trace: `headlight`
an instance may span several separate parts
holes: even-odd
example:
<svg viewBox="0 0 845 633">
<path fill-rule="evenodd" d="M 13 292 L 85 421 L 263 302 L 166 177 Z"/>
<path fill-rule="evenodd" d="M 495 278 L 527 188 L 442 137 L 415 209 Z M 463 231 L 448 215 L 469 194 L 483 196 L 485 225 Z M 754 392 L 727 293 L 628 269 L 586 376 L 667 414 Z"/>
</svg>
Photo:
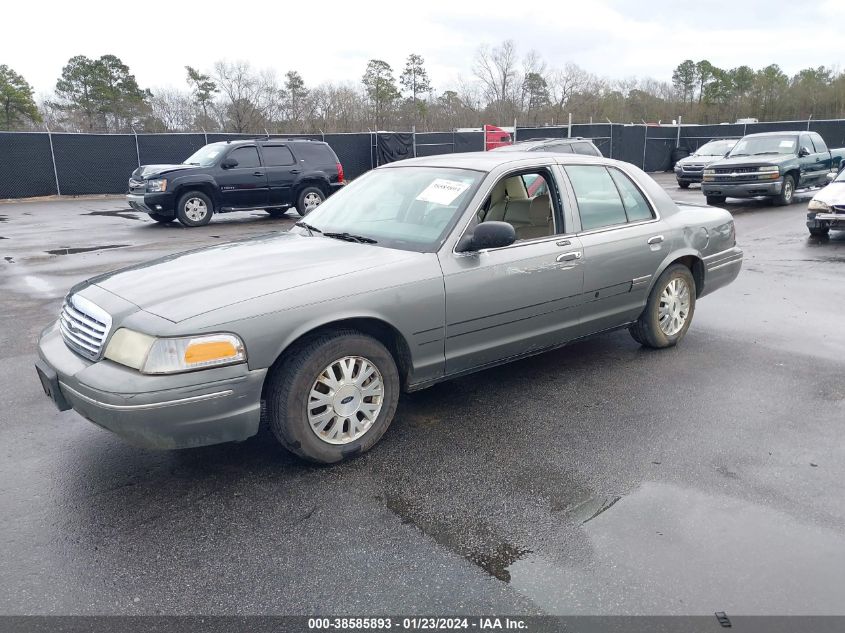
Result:
<svg viewBox="0 0 845 633">
<path fill-rule="evenodd" d="M 170 374 L 245 362 L 246 354 L 244 345 L 240 338 L 232 334 L 215 334 L 173 338 L 157 338 L 121 327 L 112 337 L 104 356 L 110 360 L 138 370 L 145 374 Z"/>
<path fill-rule="evenodd" d="M 148 180 L 146 186 L 146 192 L 163 192 L 166 190 L 167 180 L 165 179 L 154 179 L 152 180 Z"/>
<path fill-rule="evenodd" d="M 772 165 L 774 166 L 762 166 L 758 167 L 758 172 L 764 172 L 771 173 L 771 172 L 775 173 L 779 173 L 779 168 L 780 167 Z"/>
<path fill-rule="evenodd" d="M 808 210 L 823 211 L 829 211 L 830 209 L 829 205 L 821 201 L 822 200 L 812 199 L 808 206 Z"/>
<path fill-rule="evenodd" d="M 712 176 L 716 174 L 715 169 L 709 168 L 708 169 L 704 169 L 703 174 Z"/>
</svg>

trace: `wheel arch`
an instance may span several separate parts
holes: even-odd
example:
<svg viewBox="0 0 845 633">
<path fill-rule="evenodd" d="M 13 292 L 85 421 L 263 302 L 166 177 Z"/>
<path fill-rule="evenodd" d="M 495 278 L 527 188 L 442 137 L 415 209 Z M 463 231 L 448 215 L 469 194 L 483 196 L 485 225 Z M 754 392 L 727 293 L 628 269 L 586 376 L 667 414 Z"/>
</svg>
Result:
<svg viewBox="0 0 845 633">
<path fill-rule="evenodd" d="M 179 200 L 184 193 L 191 191 L 200 191 L 210 198 L 214 207 L 215 213 L 219 208 L 219 199 L 217 194 L 217 190 L 213 183 L 209 181 L 178 183 L 174 190 L 174 209 L 178 204 Z"/>
<path fill-rule="evenodd" d="M 696 298 L 700 297 L 704 288 L 705 281 L 706 269 L 704 262 L 699 253 L 690 250 L 676 252 L 667 257 L 656 272 L 653 278 L 652 286 L 668 267 L 674 264 L 681 264 L 687 267 L 690 271 L 693 277 L 696 288 Z M 650 287 L 649 292 L 652 292 Z"/>
<path fill-rule="evenodd" d="M 305 188 L 311 186 L 315 186 L 321 190 L 325 196 L 328 196 L 330 185 L 328 178 L 317 174 L 311 174 L 304 176 L 295 184 L 293 192 L 293 204 L 297 203 L 301 191 Z"/>
<path fill-rule="evenodd" d="M 279 351 L 269 369 L 262 388 L 262 398 L 264 398 L 268 383 L 274 368 L 284 363 L 287 355 L 293 350 L 315 336 L 329 331 L 344 330 L 354 330 L 375 338 L 387 348 L 393 358 L 398 370 L 401 384 L 403 388 L 408 384 L 408 379 L 411 373 L 412 359 L 410 348 L 404 335 L 394 326 L 384 319 L 374 315 L 366 315 L 354 316 L 350 315 L 336 318 L 318 324 L 310 323 L 291 334 L 286 340 Z"/>
</svg>

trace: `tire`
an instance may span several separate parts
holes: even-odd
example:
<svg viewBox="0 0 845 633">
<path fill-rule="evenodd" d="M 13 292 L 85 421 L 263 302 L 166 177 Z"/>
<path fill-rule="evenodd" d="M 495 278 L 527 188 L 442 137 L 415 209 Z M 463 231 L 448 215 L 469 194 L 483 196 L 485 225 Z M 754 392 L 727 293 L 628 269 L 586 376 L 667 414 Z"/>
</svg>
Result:
<svg viewBox="0 0 845 633">
<path fill-rule="evenodd" d="M 787 174 L 784 178 L 782 190 L 780 194 L 774 198 L 774 201 L 777 206 L 785 206 L 791 204 L 794 198 L 795 183 L 793 175 Z"/>
<path fill-rule="evenodd" d="M 285 216 L 287 208 L 270 208 L 265 210 L 271 217 L 276 218 L 281 218 Z"/>
<path fill-rule="evenodd" d="M 301 342 L 272 369 L 268 377 L 265 401 L 269 425 L 278 441 L 289 451 L 307 460 L 324 464 L 336 463 L 351 458 L 368 450 L 378 442 L 393 420 L 400 391 L 400 379 L 395 362 L 389 351 L 378 340 L 353 330 L 338 330 L 317 335 Z M 372 388 L 381 377 L 381 396 L 362 395 L 358 385 L 353 381 L 362 375 L 362 360 L 377 370 L 364 381 L 363 388 Z M 334 374 L 334 382 L 343 385 L 333 393 L 339 393 L 334 398 L 326 397 L 324 406 L 310 394 L 332 392 L 327 381 L 321 381 L 333 367 L 341 374 Z M 380 408 L 370 411 L 375 420 L 368 421 L 362 406 L 368 404 L 375 406 L 377 397 Z M 347 380 L 338 363 L 350 363 L 352 380 Z M 367 428 L 354 428 L 353 419 Z M 341 388 L 349 393 L 339 400 Z M 345 404 L 352 408 L 338 411 Z"/>
<path fill-rule="evenodd" d="M 156 213 L 148 213 L 149 217 L 158 223 L 163 224 L 167 224 L 177 219 L 173 216 L 168 216 Z"/>
<path fill-rule="evenodd" d="M 815 227 L 813 228 L 809 228 L 809 232 L 811 236 L 819 237 L 823 237 L 828 236 L 830 231 L 829 227 Z"/>
<path fill-rule="evenodd" d="M 686 181 L 678 181 L 678 186 L 682 189 L 688 189 L 690 186 L 690 182 Z"/>
<path fill-rule="evenodd" d="M 207 225 L 210 221 L 214 211 L 212 200 L 205 193 L 198 191 L 188 191 L 180 197 L 176 207 L 178 220 L 186 227 L 197 227 Z"/>
<path fill-rule="evenodd" d="M 637 322 L 630 326 L 629 330 L 634 340 L 644 346 L 654 348 L 664 348 L 674 346 L 683 338 L 690 326 L 695 310 L 696 287 L 694 279 L 689 269 L 682 264 L 672 264 L 662 273 L 653 287 L 644 310 Z M 680 293 L 679 303 L 672 303 L 667 306 L 668 320 L 661 324 L 661 305 L 670 287 L 674 288 L 676 297 Z M 686 289 L 686 309 L 684 312 L 683 289 L 684 285 Z M 685 313 L 680 323 L 671 317 L 679 317 Z"/>
<path fill-rule="evenodd" d="M 301 190 L 298 195 L 296 207 L 299 215 L 303 217 L 309 213 L 326 199 L 326 195 L 319 187 L 313 186 L 308 186 Z M 316 201 L 318 197 L 320 201 Z"/>
<path fill-rule="evenodd" d="M 706 202 L 708 205 L 723 204 L 726 200 L 726 196 L 716 195 L 706 195 Z"/>
</svg>

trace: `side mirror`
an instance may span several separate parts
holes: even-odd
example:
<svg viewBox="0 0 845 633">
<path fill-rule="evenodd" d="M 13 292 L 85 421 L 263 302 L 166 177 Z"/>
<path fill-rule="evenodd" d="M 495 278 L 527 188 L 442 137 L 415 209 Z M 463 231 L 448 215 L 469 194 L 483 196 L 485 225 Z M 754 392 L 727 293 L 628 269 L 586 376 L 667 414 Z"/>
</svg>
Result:
<svg viewBox="0 0 845 633">
<path fill-rule="evenodd" d="M 799 158 L 800 157 L 805 157 L 809 155 L 810 153 L 809 149 L 805 147 L 801 147 L 798 153 Z"/>
<path fill-rule="evenodd" d="M 836 179 L 837 175 L 837 174 L 833 172 L 829 172 L 826 176 L 828 182 L 832 182 Z"/>
<path fill-rule="evenodd" d="M 496 221 L 486 221 L 477 225 L 472 233 L 464 236 L 456 249 L 459 252 L 476 251 L 485 249 L 505 247 L 513 244 L 516 240 L 516 234 L 512 225 L 506 222 Z"/>
<path fill-rule="evenodd" d="M 221 167 L 224 169 L 228 169 L 236 167 L 238 165 L 238 161 L 231 157 L 226 157 L 221 163 Z"/>
</svg>

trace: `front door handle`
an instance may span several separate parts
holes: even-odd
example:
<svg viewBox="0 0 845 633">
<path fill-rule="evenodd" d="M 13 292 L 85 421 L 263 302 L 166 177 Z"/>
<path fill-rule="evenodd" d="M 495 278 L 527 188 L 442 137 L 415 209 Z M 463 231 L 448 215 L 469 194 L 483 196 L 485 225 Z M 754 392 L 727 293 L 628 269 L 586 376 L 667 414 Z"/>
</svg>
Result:
<svg viewBox="0 0 845 633">
<path fill-rule="evenodd" d="M 663 235 L 657 235 L 648 239 L 647 243 L 650 245 L 658 244 L 662 243 L 665 239 Z"/>
<path fill-rule="evenodd" d="M 581 259 L 582 255 L 581 251 L 573 251 L 561 254 L 556 258 L 557 262 L 571 261 Z"/>
<path fill-rule="evenodd" d="M 257 177 L 262 177 L 265 175 L 264 172 L 259 171 L 255 171 L 253 175 Z"/>
<path fill-rule="evenodd" d="M 291 175 L 292 174 L 296 174 L 300 173 L 301 170 L 299 169 L 294 169 L 290 170 Z"/>
</svg>

